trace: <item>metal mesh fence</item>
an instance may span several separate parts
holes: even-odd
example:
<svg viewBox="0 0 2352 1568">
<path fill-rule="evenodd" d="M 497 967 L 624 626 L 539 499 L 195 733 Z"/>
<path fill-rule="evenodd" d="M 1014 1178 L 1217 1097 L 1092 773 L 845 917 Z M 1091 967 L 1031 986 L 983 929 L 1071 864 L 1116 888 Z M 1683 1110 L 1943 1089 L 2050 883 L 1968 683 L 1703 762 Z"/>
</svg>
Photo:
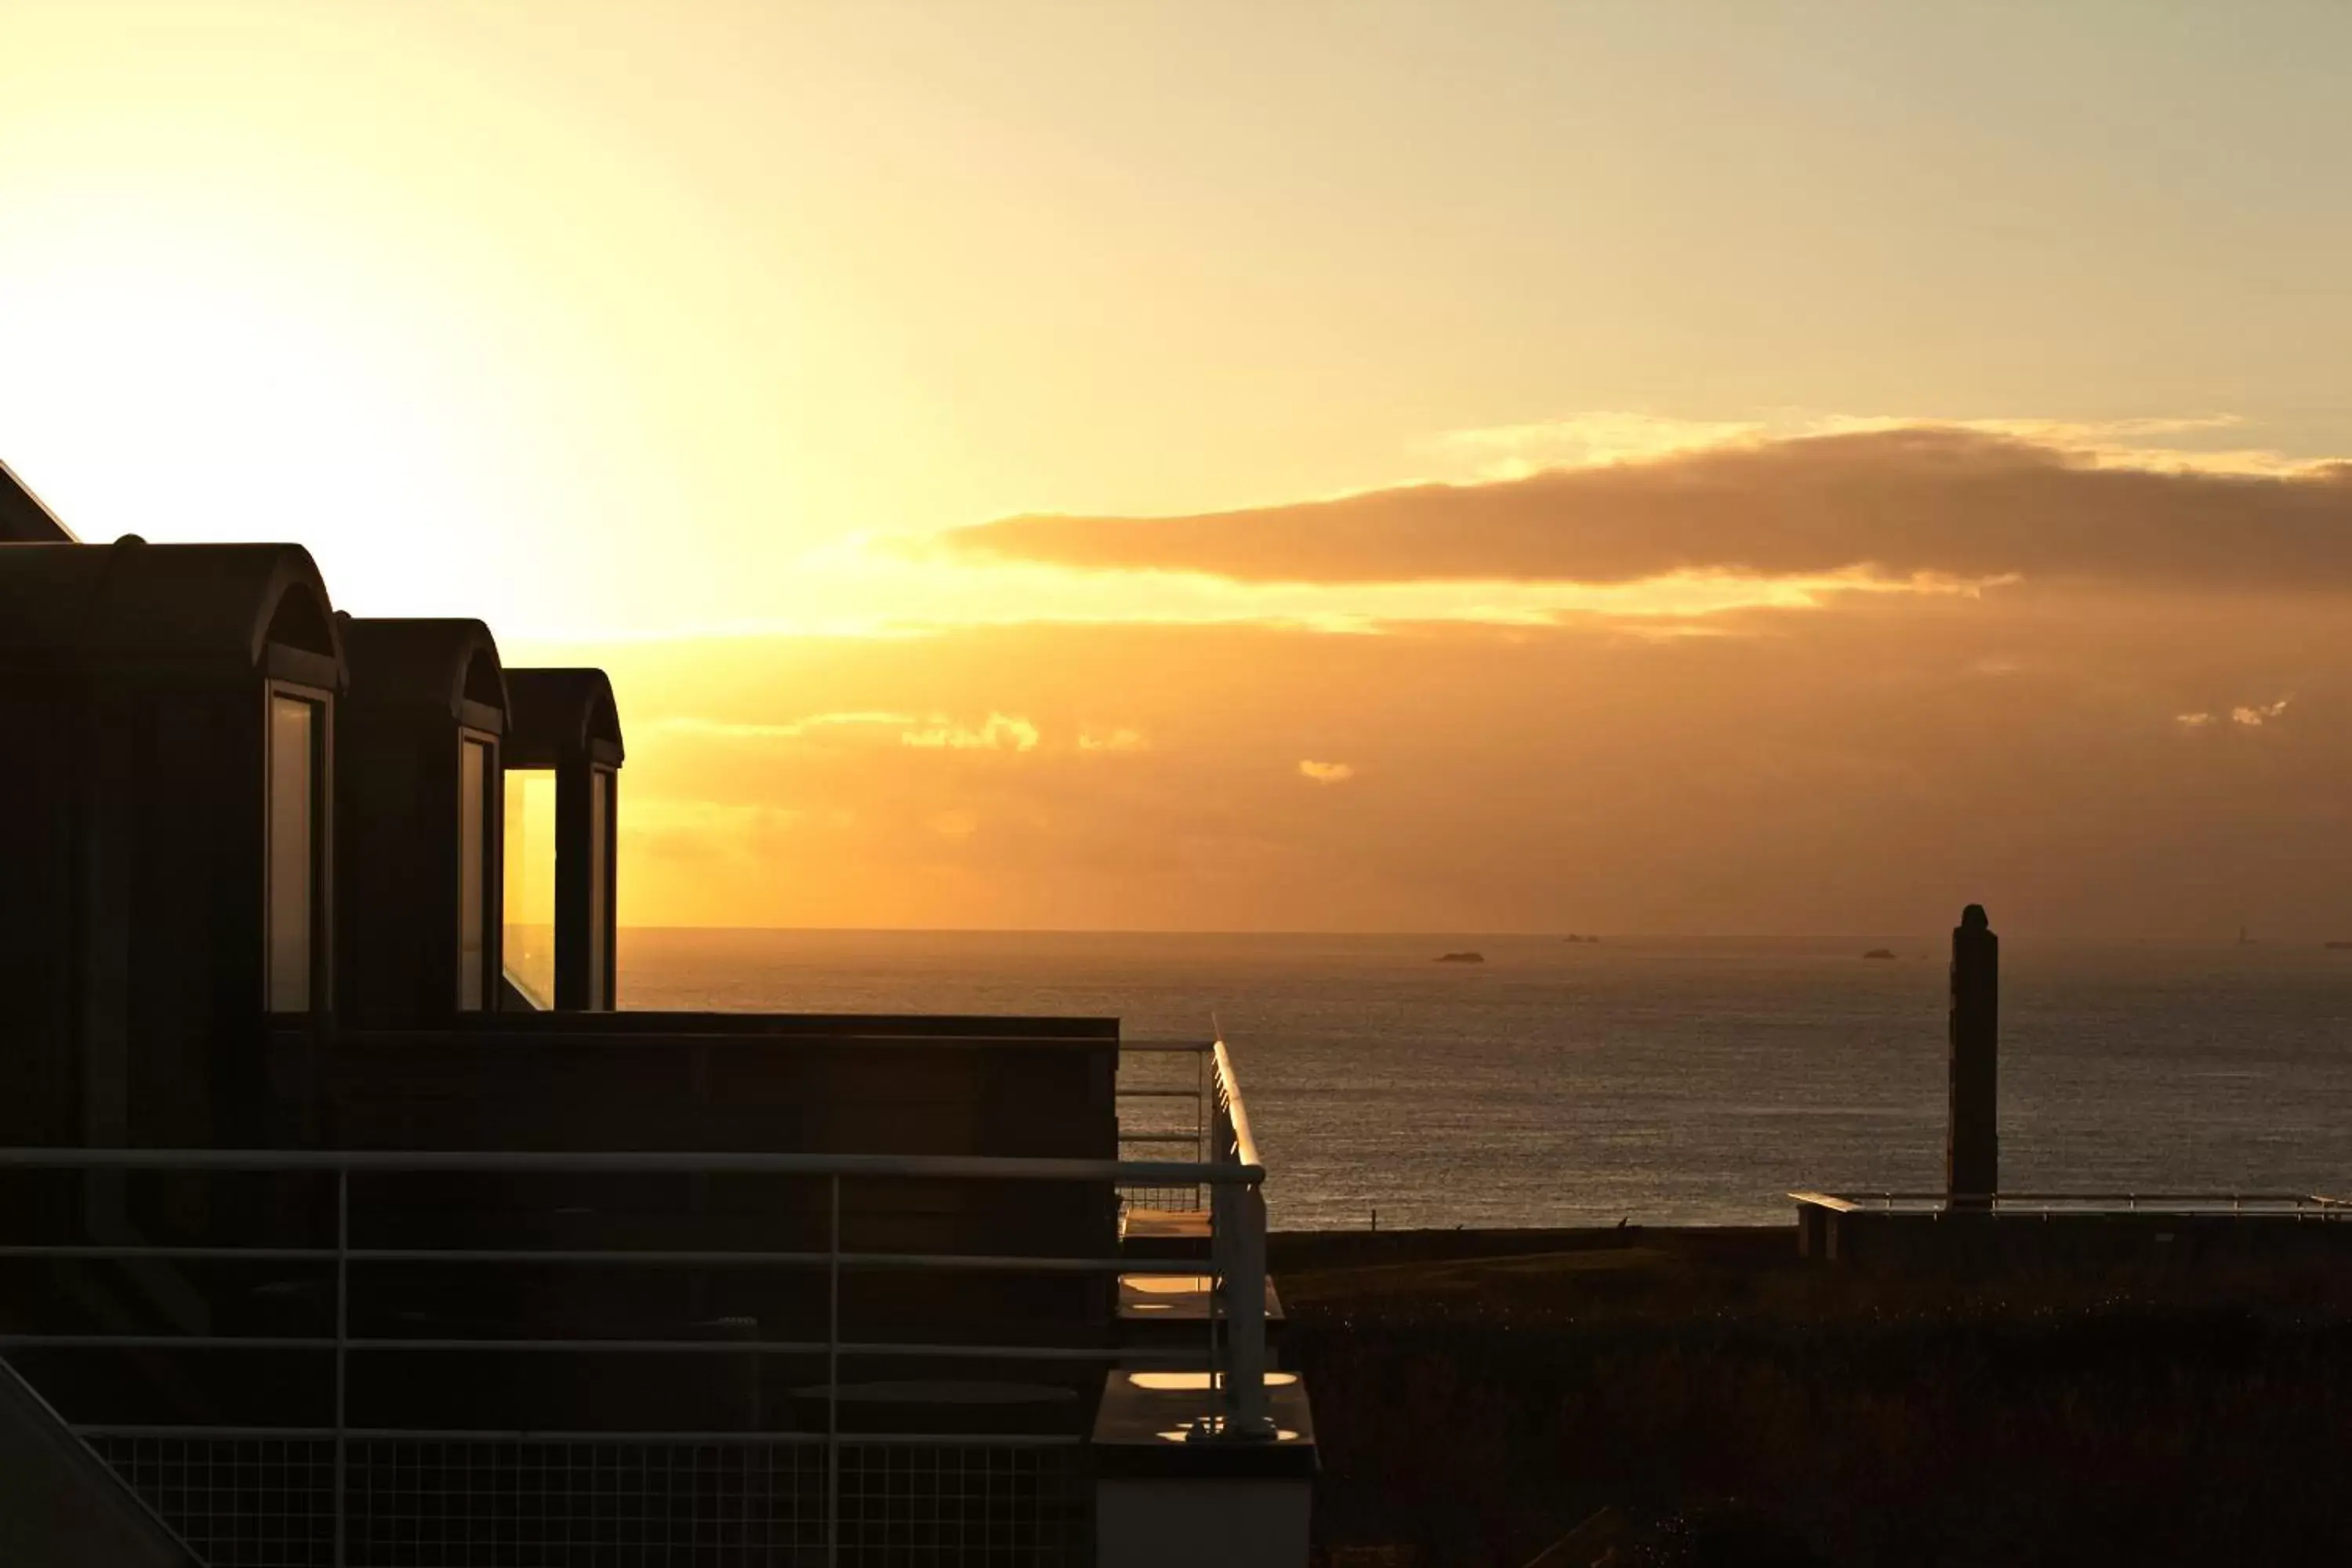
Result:
<svg viewBox="0 0 2352 1568">
<path fill-rule="evenodd" d="M 1198 1052 L 1128 1052 L 1120 1058 L 1118 1121 L 1121 1159 L 1175 1159 L 1190 1161 L 1202 1157 L 1208 1084 L 1204 1058 Z M 1199 1184 L 1118 1184 L 1118 1193 L 1123 1207 L 1191 1212 L 1205 1207 L 1205 1192 Z"/>
<path fill-rule="evenodd" d="M 348 1442 L 344 1561 L 358 1568 L 704 1568 L 827 1563 L 827 1454 L 824 1443 L 365 1439 Z M 846 1564 L 1054 1564 L 1083 1563 L 1091 1556 L 1090 1495 L 1076 1445 L 843 1443 L 839 1450 L 837 1562 Z M 332 1439 L 170 1438 L 92 1436 L 90 1445 L 215 1568 L 325 1568 L 335 1561 Z"/>
<path fill-rule="evenodd" d="M 1206 1207 L 1204 1189 L 1198 1185 L 1120 1185 L 1118 1190 L 1122 1208 L 1170 1211 L 1200 1211 Z"/>
<path fill-rule="evenodd" d="M 217 1568 L 304 1568 L 309 1564 L 331 1563 L 334 1510 L 333 1443 L 302 1438 L 169 1439 L 96 1436 L 89 1444 L 206 1563 Z"/>
<path fill-rule="evenodd" d="M 861 1562 L 901 1563 L 1073 1563 L 1091 1560 L 1091 1535 L 1083 1523 L 1086 1488 L 1080 1483 L 1076 1448 L 844 1446 L 841 1478 L 845 1562 L 852 1542 Z"/>
</svg>

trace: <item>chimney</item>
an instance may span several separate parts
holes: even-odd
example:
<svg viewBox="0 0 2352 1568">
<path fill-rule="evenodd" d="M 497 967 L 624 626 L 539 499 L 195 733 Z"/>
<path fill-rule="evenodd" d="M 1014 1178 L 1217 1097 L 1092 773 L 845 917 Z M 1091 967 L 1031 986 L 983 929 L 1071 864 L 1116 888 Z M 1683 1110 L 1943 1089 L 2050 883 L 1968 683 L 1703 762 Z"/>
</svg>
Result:
<svg viewBox="0 0 2352 1568">
<path fill-rule="evenodd" d="M 1997 1069 L 1998 942 L 1982 905 L 1969 904 L 1951 937 L 1947 1181 L 1948 1208 L 1984 1210 L 1998 1189 Z"/>
</svg>

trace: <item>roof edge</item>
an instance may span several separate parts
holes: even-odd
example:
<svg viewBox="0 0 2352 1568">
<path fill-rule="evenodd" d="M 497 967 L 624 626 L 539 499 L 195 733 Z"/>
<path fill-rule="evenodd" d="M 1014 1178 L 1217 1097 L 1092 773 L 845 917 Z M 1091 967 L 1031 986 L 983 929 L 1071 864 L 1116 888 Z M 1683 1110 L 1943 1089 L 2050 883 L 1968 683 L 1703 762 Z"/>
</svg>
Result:
<svg viewBox="0 0 2352 1568">
<path fill-rule="evenodd" d="M 30 489 L 5 460 L 0 460 L 0 542 L 82 542 L 79 536 Z"/>
</svg>

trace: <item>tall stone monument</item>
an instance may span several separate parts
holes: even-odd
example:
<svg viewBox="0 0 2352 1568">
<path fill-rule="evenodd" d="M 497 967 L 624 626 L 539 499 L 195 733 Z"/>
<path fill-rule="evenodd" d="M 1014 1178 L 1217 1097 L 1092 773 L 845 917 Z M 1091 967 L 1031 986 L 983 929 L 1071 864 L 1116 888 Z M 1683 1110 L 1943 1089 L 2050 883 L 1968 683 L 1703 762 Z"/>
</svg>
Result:
<svg viewBox="0 0 2352 1568">
<path fill-rule="evenodd" d="M 1948 1207 L 1987 1211 L 1998 1188 L 1997 1041 L 1999 943 L 1982 905 L 1969 904 L 1951 937 L 1947 1173 Z"/>
</svg>

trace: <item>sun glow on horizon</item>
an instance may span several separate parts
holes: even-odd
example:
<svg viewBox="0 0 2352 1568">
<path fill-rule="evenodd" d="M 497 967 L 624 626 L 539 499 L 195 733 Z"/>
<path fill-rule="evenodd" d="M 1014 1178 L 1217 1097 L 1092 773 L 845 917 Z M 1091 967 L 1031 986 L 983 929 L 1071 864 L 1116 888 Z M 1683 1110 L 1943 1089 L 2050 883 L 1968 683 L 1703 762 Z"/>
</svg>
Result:
<svg viewBox="0 0 2352 1568">
<path fill-rule="evenodd" d="M 2320 922 L 2352 879 L 2339 797 L 2352 528 L 2341 282 L 2352 208 L 2310 198 L 2352 163 L 2333 64 L 2352 51 L 2352 14 L 2250 28 L 2217 9 L 2145 27 L 2123 6 L 2067 6 L 1992 47 L 1979 17 L 1936 7 L 1350 7 L 1345 51 L 1312 10 L 1136 5 L 577 6 L 36 0 L 11 9 L 0 67 L 0 455 L 87 539 L 299 541 L 352 614 L 480 616 L 509 659 L 609 666 L 630 737 L 620 899 L 631 923 L 1623 927 L 1891 921 L 1963 874 L 2020 918 L 2082 927 L 2201 900 Z"/>
</svg>

